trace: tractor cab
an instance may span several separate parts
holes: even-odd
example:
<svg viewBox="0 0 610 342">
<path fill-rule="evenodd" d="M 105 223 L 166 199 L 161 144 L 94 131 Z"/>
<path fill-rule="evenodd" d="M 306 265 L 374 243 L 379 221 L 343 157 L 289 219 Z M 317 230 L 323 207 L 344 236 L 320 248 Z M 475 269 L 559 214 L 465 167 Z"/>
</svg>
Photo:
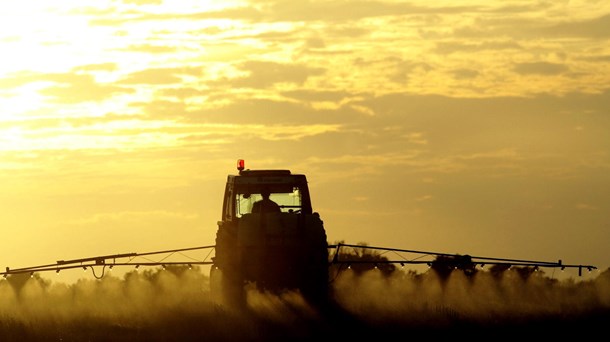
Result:
<svg viewBox="0 0 610 342">
<path fill-rule="evenodd" d="M 275 202 L 282 213 L 295 213 L 312 214 L 312 210 L 307 181 L 305 175 L 297 174 L 293 174 L 288 170 L 240 170 L 239 175 L 229 175 L 226 183 L 222 217 L 224 221 L 230 221 L 241 218 L 243 215 L 252 213 L 256 203 L 263 200 L 263 193 L 269 193 L 268 200 Z"/>
</svg>

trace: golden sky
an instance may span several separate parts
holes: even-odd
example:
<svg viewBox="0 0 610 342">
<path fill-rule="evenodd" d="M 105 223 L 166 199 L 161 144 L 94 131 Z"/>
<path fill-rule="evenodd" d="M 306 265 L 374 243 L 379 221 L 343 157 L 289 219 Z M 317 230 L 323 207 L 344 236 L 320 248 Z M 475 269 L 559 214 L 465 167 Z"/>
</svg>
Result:
<svg viewBox="0 0 610 342">
<path fill-rule="evenodd" d="M 610 2 L 600 0 L 554 1 L 303 1 L 281 0 L 234 1 L 140 0 L 106 1 L 0 1 L 0 267 L 21 267 L 90 256 L 170 249 L 213 244 L 227 175 L 236 172 L 235 161 L 243 157 L 248 168 L 281 168 L 308 175 L 314 208 L 324 220 L 329 241 L 483 256 L 594 264 L 604 271 L 610 264 Z"/>
</svg>

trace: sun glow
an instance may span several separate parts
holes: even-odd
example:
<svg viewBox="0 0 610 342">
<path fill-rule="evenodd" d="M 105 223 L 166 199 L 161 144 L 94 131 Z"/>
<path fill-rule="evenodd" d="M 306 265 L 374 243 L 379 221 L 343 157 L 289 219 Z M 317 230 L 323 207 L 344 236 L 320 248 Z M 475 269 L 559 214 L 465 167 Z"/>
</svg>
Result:
<svg viewBox="0 0 610 342">
<path fill-rule="evenodd" d="M 0 95 L 0 109 L 2 113 L 0 116 L 0 122 L 10 122 L 22 119 L 24 115 L 35 111 L 43 106 L 44 102 L 44 97 L 39 94 L 33 89 L 28 89 L 25 87 L 21 87 L 23 88 L 4 96 Z"/>
<path fill-rule="evenodd" d="M 65 49 L 71 45 L 77 45 L 85 42 L 90 39 L 86 18 L 72 15 L 66 12 L 50 7 L 51 2 L 39 2 L 25 1 L 21 2 L 11 1 L 8 5 L 3 5 L 0 15 L 0 49 L 3 55 L 0 67 L 0 73 L 5 75 L 24 70 L 50 71 L 59 68 L 67 68 L 74 63 L 76 56 Z"/>
</svg>

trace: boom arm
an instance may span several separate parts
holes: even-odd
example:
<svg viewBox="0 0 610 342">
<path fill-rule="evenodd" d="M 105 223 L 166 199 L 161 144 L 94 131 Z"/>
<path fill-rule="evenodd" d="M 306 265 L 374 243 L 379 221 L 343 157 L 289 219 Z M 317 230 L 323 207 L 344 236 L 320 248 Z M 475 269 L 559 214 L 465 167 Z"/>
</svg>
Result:
<svg viewBox="0 0 610 342">
<path fill-rule="evenodd" d="M 439 258 L 445 258 L 443 262 L 459 268 L 489 265 L 517 266 L 553 268 L 578 268 L 578 275 L 582 276 L 582 269 L 593 270 L 598 268 L 596 266 L 583 264 L 564 264 L 561 259 L 556 262 L 474 256 L 394 248 L 339 243 L 328 246 L 329 250 L 334 250 L 330 264 L 342 265 L 363 264 L 399 264 L 403 266 L 407 264 L 426 264 L 430 266 L 439 263 Z M 90 268 L 96 278 L 103 278 L 106 267 L 111 269 L 115 266 L 128 266 L 138 268 L 142 266 L 197 265 L 213 265 L 210 256 L 215 249 L 215 245 L 204 246 L 140 253 L 129 253 L 108 255 L 68 260 L 59 260 L 55 263 L 14 269 L 7 267 L 5 271 L 0 273 L 4 277 L 14 274 L 54 271 L 58 273 L 62 270 L 78 268 Z M 341 251 L 349 248 L 356 250 L 367 250 L 380 252 L 379 257 L 387 253 L 393 253 L 397 259 L 363 258 L 343 257 Z M 182 252 L 208 250 L 207 255 L 202 259 L 193 258 Z M 168 259 L 177 253 L 188 259 L 175 261 Z M 420 256 L 410 259 L 405 257 L 406 253 Z M 94 267 L 102 267 L 101 274 L 97 275 Z M 150 259 L 151 256 L 160 256 L 158 260 Z"/>
<path fill-rule="evenodd" d="M 59 260 L 54 264 L 50 264 L 12 269 L 7 266 L 5 272 L 0 272 L 0 275 L 6 277 L 13 274 L 30 273 L 50 271 L 54 271 L 58 273 L 62 270 L 78 268 L 86 269 L 90 267 L 94 275 L 98 279 L 103 277 L 106 267 L 111 269 L 115 266 L 129 266 L 137 268 L 141 266 L 156 266 L 183 265 L 208 265 L 213 263 L 208 259 L 215 246 L 205 246 L 186 248 L 167 250 L 143 253 L 130 253 L 109 255 L 67 260 Z M 182 252 L 192 251 L 197 250 L 210 250 L 203 260 L 190 257 Z M 185 261 L 180 260 L 176 262 L 168 259 L 177 253 L 189 259 Z M 101 266 L 102 270 L 100 276 L 95 273 L 95 266 Z M 163 258 L 158 260 L 150 259 L 149 256 L 159 256 Z"/>
<path fill-rule="evenodd" d="M 431 266 L 439 262 L 439 259 L 448 264 L 461 268 L 465 266 L 470 267 L 489 265 L 517 266 L 555 268 L 559 268 L 563 270 L 566 268 L 578 268 L 579 276 L 582 276 L 582 270 L 585 269 L 591 271 L 598 268 L 592 265 L 574 264 L 563 264 L 561 259 L 556 262 L 516 259 L 496 258 L 434 252 L 392 248 L 357 245 L 340 243 L 328 246 L 335 251 L 331 263 L 348 265 L 355 264 L 400 264 L 403 266 L 406 264 L 425 264 Z M 348 248 L 366 250 L 381 251 L 381 255 L 391 252 L 401 259 L 389 260 L 346 259 L 341 257 L 341 249 Z M 421 255 L 419 257 L 408 259 L 404 256 L 405 253 L 410 254 Z"/>
</svg>

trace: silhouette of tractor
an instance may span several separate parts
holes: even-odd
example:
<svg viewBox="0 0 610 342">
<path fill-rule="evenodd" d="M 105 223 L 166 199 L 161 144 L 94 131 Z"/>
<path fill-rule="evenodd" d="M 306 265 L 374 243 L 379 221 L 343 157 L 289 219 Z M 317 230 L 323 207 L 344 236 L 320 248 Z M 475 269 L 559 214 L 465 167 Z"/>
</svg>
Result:
<svg viewBox="0 0 610 342">
<path fill-rule="evenodd" d="M 136 267 L 144 266 L 153 267 L 210 265 L 210 289 L 212 294 L 221 304 L 244 306 L 247 302 L 248 289 L 254 288 L 262 292 L 277 294 L 287 291 L 297 291 L 311 304 L 316 306 L 333 304 L 331 279 L 336 279 L 339 274 L 350 269 L 358 274 L 370 270 L 378 270 L 387 276 L 396 270 L 396 266 L 426 264 L 446 280 L 453 271 L 460 271 L 470 276 L 477 274 L 477 266 L 490 265 L 489 271 L 496 276 L 515 266 L 524 278 L 540 268 L 577 268 L 580 277 L 583 270 L 597 269 L 595 265 L 565 264 L 560 259 L 556 262 L 486 257 L 363 245 L 355 245 L 343 243 L 328 244 L 326 230 L 318 213 L 313 211 L 306 175 L 294 174 L 289 170 L 253 170 L 245 169 L 243 160 L 238 160 L 238 175 L 228 175 L 225 190 L 221 216 L 213 245 L 164 250 L 144 253 L 124 253 L 65 260 L 30 267 L 8 268 L 0 272 L 0 276 L 5 277 L 27 273 L 32 277 L 38 272 L 59 272 L 66 269 L 90 269 L 97 279 L 103 278 L 106 270 L 117 266 Z M 188 252 L 210 250 L 204 259 L 173 260 L 169 257 Z M 164 257 L 157 261 L 150 258 L 155 255 Z M 210 262 L 208 258 L 212 250 L 216 252 Z"/>
<path fill-rule="evenodd" d="M 326 300 L 329 293 L 329 275 L 328 248 L 326 232 L 319 214 L 313 211 L 306 176 L 301 174 L 294 174 L 289 170 L 244 170 L 244 160 L 238 160 L 239 175 L 228 175 L 225 189 L 221 220 L 216 234 L 215 253 L 210 271 L 211 294 L 225 304 L 242 305 L 246 302 L 246 289 L 250 286 L 260 291 L 278 294 L 284 291 L 298 291 L 307 300 L 314 303 Z"/>
</svg>

